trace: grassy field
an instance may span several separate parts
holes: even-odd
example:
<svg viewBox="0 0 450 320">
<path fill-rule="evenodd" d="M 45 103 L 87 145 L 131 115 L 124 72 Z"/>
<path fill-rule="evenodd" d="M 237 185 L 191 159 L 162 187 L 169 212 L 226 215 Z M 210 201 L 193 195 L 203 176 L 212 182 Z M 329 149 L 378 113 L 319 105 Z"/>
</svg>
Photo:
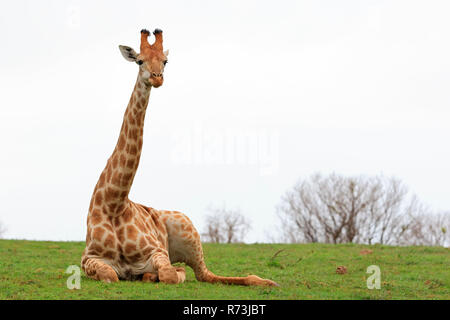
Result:
<svg viewBox="0 0 450 320">
<path fill-rule="evenodd" d="M 272 279 L 279 283 L 282 287 L 270 288 L 230 286 L 197 282 L 190 268 L 186 268 L 187 278 L 185 283 L 178 285 L 167 285 L 160 283 L 122 282 L 111 284 L 106 284 L 88 279 L 82 274 L 80 290 L 70 290 L 65 286 L 68 275 L 64 272 L 69 265 L 79 265 L 84 244 L 80 242 L 55 242 L 0 240 L 0 299 L 259 299 L 450 299 L 450 248 L 416 247 L 404 247 L 312 244 L 302 245 L 272 244 L 234 244 L 230 245 L 204 244 L 207 265 L 210 270 L 219 275 L 239 276 L 253 274 Z M 366 281 L 369 276 L 366 272 L 369 265 L 378 265 L 381 270 L 381 289 L 368 290 Z M 338 274 L 335 269 L 340 266 L 345 266 L 348 271 L 344 274 Z"/>
</svg>

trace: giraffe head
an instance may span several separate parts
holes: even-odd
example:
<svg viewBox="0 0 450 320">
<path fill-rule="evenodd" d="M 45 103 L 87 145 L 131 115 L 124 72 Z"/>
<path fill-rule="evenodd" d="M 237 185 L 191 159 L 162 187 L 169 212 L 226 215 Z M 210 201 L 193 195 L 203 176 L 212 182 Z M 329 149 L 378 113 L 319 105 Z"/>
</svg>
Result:
<svg viewBox="0 0 450 320">
<path fill-rule="evenodd" d="M 163 75 L 165 66 L 167 62 L 168 50 L 163 51 L 163 45 L 162 30 L 156 28 L 153 33 L 155 36 L 155 41 L 152 45 L 148 41 L 149 31 L 144 28 L 141 32 L 140 54 L 136 53 L 131 47 L 119 45 L 119 48 L 124 58 L 128 61 L 134 62 L 138 64 L 140 69 L 140 74 L 148 84 L 156 88 L 162 85 L 164 79 Z"/>
</svg>

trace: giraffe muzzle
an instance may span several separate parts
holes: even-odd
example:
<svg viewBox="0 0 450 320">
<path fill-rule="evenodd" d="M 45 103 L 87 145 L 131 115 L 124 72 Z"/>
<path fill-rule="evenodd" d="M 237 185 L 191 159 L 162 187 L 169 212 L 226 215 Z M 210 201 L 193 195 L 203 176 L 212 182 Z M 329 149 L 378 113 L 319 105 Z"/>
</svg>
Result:
<svg viewBox="0 0 450 320">
<path fill-rule="evenodd" d="M 160 87 L 163 83 L 164 80 L 163 75 L 162 73 L 153 73 L 155 72 L 151 73 L 151 76 L 149 80 L 152 86 L 156 88 Z"/>
</svg>

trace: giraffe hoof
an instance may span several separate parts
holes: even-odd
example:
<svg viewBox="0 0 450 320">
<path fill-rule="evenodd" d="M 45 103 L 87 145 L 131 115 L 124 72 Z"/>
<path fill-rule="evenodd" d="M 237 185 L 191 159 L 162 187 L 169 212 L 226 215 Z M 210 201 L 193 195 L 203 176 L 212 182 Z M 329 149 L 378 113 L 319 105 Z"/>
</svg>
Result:
<svg viewBox="0 0 450 320">
<path fill-rule="evenodd" d="M 106 283 L 117 282 L 119 281 L 118 277 L 116 273 L 113 269 L 108 266 L 109 267 L 104 267 L 97 270 L 97 279 L 102 281 Z"/>
<path fill-rule="evenodd" d="M 177 271 L 174 267 L 170 266 L 171 267 L 165 267 L 158 270 L 158 277 L 160 281 L 161 282 L 169 284 L 175 284 L 179 283 L 179 279 Z"/>
<path fill-rule="evenodd" d="M 266 286 L 279 286 L 277 287 L 281 286 L 275 282 L 271 280 L 265 279 L 263 279 L 255 275 L 251 275 L 247 277 L 247 285 Z"/>
<path fill-rule="evenodd" d="M 269 287 L 270 286 L 281 287 L 281 285 L 273 281 L 269 280 L 266 281 L 270 281 Z"/>
</svg>

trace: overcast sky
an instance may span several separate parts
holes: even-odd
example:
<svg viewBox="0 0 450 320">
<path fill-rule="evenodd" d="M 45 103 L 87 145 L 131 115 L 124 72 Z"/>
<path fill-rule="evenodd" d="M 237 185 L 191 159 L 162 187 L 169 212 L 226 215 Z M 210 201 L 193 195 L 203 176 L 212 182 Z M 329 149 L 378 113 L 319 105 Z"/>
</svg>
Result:
<svg viewBox="0 0 450 320">
<path fill-rule="evenodd" d="M 138 72 L 137 66 L 124 60 L 118 49 L 119 43 L 139 49 L 139 30 L 159 27 L 164 31 L 164 48 L 170 50 L 164 86 L 152 90 L 146 119 L 143 154 L 130 196 L 132 200 L 155 208 L 180 210 L 188 214 L 201 232 L 204 226 L 205 209 L 209 204 L 239 209 L 254 222 L 247 241 L 262 241 L 278 222 L 275 208 L 283 194 L 299 179 L 316 172 L 352 175 L 393 175 L 399 178 L 422 200 L 436 210 L 450 210 L 450 151 L 449 147 L 450 129 L 450 1 L 240 1 L 101 1 L 29 1 L 0 2 L 0 136 L 2 147 L 0 162 L 0 220 L 7 228 L 6 238 L 65 240 L 84 240 L 90 197 L 97 180 L 115 146 L 126 106 Z"/>
</svg>

